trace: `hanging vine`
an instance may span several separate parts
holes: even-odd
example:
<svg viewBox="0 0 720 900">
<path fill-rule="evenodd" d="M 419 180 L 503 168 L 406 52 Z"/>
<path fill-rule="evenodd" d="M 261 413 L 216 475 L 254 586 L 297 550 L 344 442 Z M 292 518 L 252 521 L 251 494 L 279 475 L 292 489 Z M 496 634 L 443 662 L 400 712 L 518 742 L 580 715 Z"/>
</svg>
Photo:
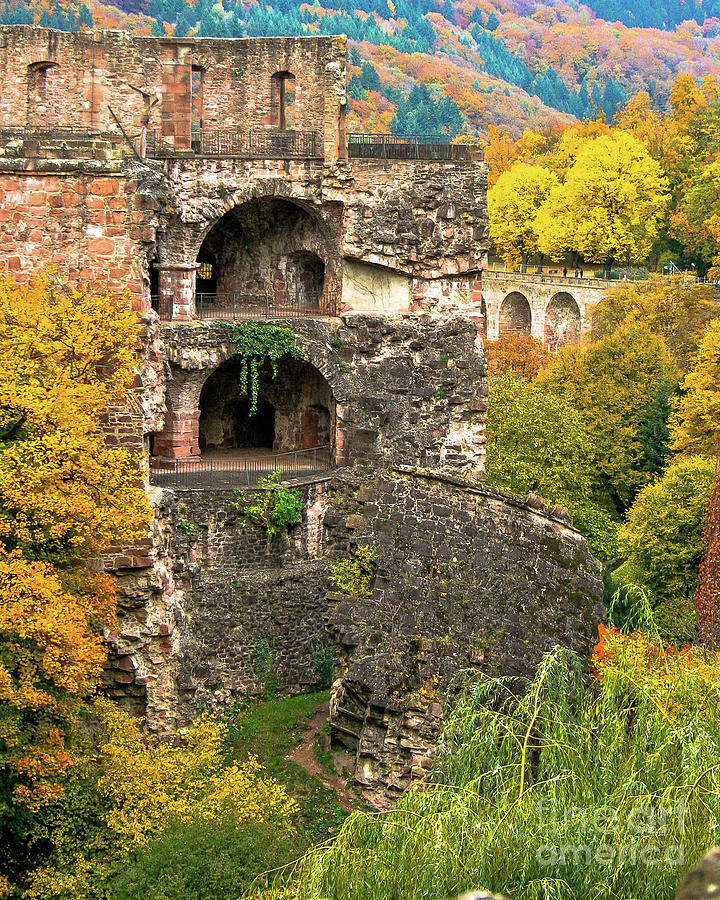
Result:
<svg viewBox="0 0 720 900">
<path fill-rule="evenodd" d="M 250 416 L 254 416 L 258 406 L 259 370 L 267 360 L 272 368 L 273 378 L 277 377 L 277 361 L 286 355 L 296 359 L 304 358 L 302 349 L 295 344 L 295 336 L 291 329 L 250 320 L 242 323 L 220 323 L 233 347 L 233 355 L 241 358 L 240 387 L 250 399 Z"/>
</svg>

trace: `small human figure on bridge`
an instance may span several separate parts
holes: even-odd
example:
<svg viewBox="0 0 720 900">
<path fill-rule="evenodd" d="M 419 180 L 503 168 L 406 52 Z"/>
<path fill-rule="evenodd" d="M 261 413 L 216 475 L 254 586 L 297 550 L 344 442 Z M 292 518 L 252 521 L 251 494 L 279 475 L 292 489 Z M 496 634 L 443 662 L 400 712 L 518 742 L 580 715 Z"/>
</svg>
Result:
<svg viewBox="0 0 720 900">
<path fill-rule="evenodd" d="M 563 277 L 567 277 L 567 267 L 564 267 L 563 270 Z"/>
<path fill-rule="evenodd" d="M 584 270 L 580 269 L 580 278 L 583 278 L 583 271 Z"/>
</svg>

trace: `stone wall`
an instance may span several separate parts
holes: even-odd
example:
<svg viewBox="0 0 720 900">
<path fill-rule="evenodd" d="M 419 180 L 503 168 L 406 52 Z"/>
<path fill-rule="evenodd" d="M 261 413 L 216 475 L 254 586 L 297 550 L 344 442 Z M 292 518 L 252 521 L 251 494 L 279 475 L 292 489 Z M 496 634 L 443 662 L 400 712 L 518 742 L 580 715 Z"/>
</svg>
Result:
<svg viewBox="0 0 720 900">
<path fill-rule="evenodd" d="M 562 507 L 546 508 L 539 498 L 524 499 L 432 472 L 404 468 L 383 472 L 364 480 L 349 475 L 337 479 L 333 505 L 325 520 L 329 543 L 352 558 L 356 547 L 370 546 L 375 556 L 376 573 L 370 599 L 330 593 L 329 629 L 339 647 L 339 662 L 331 702 L 331 725 L 336 741 L 357 750 L 355 781 L 374 803 L 388 803 L 430 766 L 448 695 L 462 671 L 530 678 L 543 653 L 560 643 L 589 658 L 603 610 L 600 568 Z"/>
<path fill-rule="evenodd" d="M 486 368 L 481 342 L 474 323 L 461 315 L 433 316 L 413 313 L 402 316 L 355 315 L 333 320 L 278 321 L 292 328 L 307 361 L 327 383 L 314 399 L 306 393 L 303 401 L 327 406 L 327 388 L 334 404 L 333 451 L 336 464 L 370 467 L 395 463 L 411 463 L 480 478 L 484 472 L 487 391 Z M 198 440 L 200 396 L 208 377 L 232 357 L 232 348 L 221 325 L 205 323 L 196 325 L 172 324 L 163 326 L 161 332 L 171 376 L 167 383 L 166 399 L 169 412 L 165 430 L 155 438 L 158 455 L 171 455 L 174 447 L 187 448 Z"/>
<path fill-rule="evenodd" d="M 282 72 L 294 75 L 293 127 L 320 132 L 325 157 L 337 158 L 342 101 L 345 96 L 345 41 L 344 37 L 248 38 L 236 40 L 144 37 L 117 31 L 67 33 L 28 26 L 4 26 L 0 28 L 0 127 L 33 126 L 74 126 L 120 134 L 109 107 L 133 138 L 145 121 L 175 147 L 189 149 L 192 115 L 203 129 L 260 129 L 279 125 L 278 97 L 274 93 L 273 75 Z"/>
</svg>

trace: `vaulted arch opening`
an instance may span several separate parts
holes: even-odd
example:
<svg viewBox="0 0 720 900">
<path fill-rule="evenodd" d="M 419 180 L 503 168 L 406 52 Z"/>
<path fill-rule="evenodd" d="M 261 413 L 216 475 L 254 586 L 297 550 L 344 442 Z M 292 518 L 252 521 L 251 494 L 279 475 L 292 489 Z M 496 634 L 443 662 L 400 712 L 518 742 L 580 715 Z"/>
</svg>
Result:
<svg viewBox="0 0 720 900">
<path fill-rule="evenodd" d="M 525 296 L 519 292 L 512 292 L 504 298 L 501 306 L 499 320 L 499 335 L 512 334 L 530 336 L 532 327 L 532 316 L 530 304 Z"/>
<path fill-rule="evenodd" d="M 300 205 L 286 199 L 267 197 L 250 200 L 227 213 L 209 230 L 197 255 L 196 291 L 198 315 L 206 317 L 221 317 L 226 314 L 263 316 L 272 313 L 318 310 L 325 283 L 325 250 L 318 220 Z"/>
<path fill-rule="evenodd" d="M 199 445 L 202 456 L 257 455 L 330 447 L 334 442 L 335 403 L 331 389 L 321 372 L 307 361 L 285 357 L 279 361 L 277 377 L 273 377 L 271 366 L 267 365 L 260 369 L 256 412 L 251 411 L 251 399 L 242 387 L 241 359 L 232 357 L 217 368 L 205 382 L 199 397 Z"/>
<path fill-rule="evenodd" d="M 553 296 L 546 309 L 545 320 L 545 344 L 549 350 L 555 351 L 569 344 L 576 344 L 580 341 L 581 325 L 581 315 L 577 302 L 568 292 L 559 292 Z"/>
</svg>

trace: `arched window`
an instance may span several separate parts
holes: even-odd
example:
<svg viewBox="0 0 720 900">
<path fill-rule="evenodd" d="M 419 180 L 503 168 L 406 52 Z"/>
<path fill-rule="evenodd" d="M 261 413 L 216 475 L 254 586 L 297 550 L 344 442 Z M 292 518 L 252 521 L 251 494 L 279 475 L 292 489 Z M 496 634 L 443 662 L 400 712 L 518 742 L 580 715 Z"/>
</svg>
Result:
<svg viewBox="0 0 720 900">
<path fill-rule="evenodd" d="M 59 65 L 51 61 L 40 61 L 29 64 L 27 70 L 27 125 L 40 127 L 58 124 L 59 82 Z"/>
<path fill-rule="evenodd" d="M 272 124 L 282 130 L 293 130 L 295 126 L 295 76 L 291 72 L 283 71 L 274 74 L 271 79 L 271 96 Z"/>
</svg>

